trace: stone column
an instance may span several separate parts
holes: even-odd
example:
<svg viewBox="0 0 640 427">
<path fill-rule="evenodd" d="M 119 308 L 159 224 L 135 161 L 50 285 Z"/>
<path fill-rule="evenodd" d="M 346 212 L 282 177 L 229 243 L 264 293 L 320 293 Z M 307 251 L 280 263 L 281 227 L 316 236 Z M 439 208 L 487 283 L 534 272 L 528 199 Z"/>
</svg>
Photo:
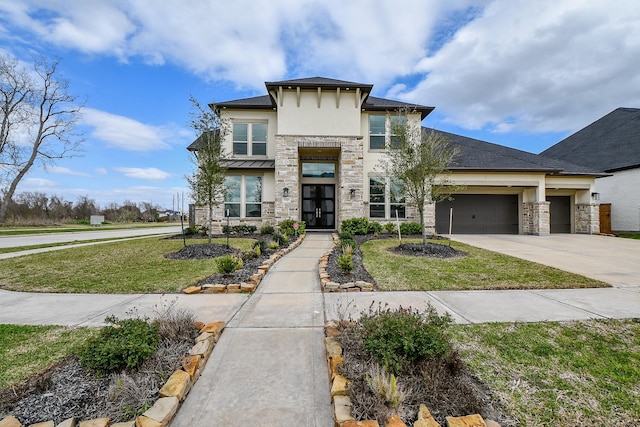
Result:
<svg viewBox="0 0 640 427">
<path fill-rule="evenodd" d="M 577 204 L 575 207 L 575 232 L 583 234 L 595 234 L 600 232 L 599 215 L 599 206 L 596 204 Z"/>
<path fill-rule="evenodd" d="M 546 235 L 550 234 L 550 203 L 545 201 L 543 202 L 528 202 L 523 204 L 522 225 L 523 234 L 538 235 Z"/>
<path fill-rule="evenodd" d="M 365 217 L 369 215 L 365 211 L 364 198 L 364 185 L 369 185 L 364 182 L 363 147 L 363 142 L 362 138 L 340 138 L 340 162 L 338 194 L 339 196 L 339 213 L 338 217 L 339 223 L 346 219 L 357 217 Z M 352 197 L 351 189 L 355 190 Z M 335 224 L 339 230 L 340 224 Z"/>
<path fill-rule="evenodd" d="M 275 175 L 275 196 L 274 211 L 276 223 L 286 219 L 291 219 L 300 220 L 299 205 L 300 196 L 299 193 L 299 166 L 298 145 L 295 137 L 289 136 L 276 136 Z M 283 192 L 286 187 L 288 190 L 288 195 L 284 197 Z"/>
</svg>

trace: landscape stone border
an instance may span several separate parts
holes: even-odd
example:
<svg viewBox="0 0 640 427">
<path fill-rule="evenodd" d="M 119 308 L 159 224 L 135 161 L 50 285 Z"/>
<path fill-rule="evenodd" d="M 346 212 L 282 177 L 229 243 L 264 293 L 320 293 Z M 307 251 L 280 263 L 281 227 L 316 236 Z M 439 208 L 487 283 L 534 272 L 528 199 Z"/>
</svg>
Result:
<svg viewBox="0 0 640 427">
<path fill-rule="evenodd" d="M 344 366 L 343 350 L 336 336 L 340 333 L 337 321 L 330 320 L 325 323 L 324 329 L 325 335 L 325 343 L 329 375 L 331 400 L 332 399 L 335 427 L 380 427 L 378 420 L 368 420 L 358 421 L 353 418 L 351 410 L 352 403 L 348 395 L 349 380 L 339 373 L 339 369 Z M 501 427 L 495 421 L 485 420 L 478 414 L 457 417 L 446 417 L 446 427 Z M 412 427 L 442 427 L 433 417 L 426 405 L 421 404 L 417 419 Z M 398 416 L 393 416 L 386 420 L 385 427 L 408 427 Z"/>
<path fill-rule="evenodd" d="M 200 332 L 192 347 L 182 361 L 182 368 L 174 372 L 159 391 L 159 395 L 154 405 L 134 420 L 112 424 L 110 418 L 103 418 L 81 421 L 72 418 L 65 420 L 57 425 L 52 421 L 31 424 L 26 427 L 164 427 L 168 426 L 192 387 L 198 379 L 207 362 L 212 351 L 226 325 L 224 321 L 219 321 L 206 324 L 197 321 L 194 325 Z M 8 416 L 0 420 L 0 427 L 25 427 L 15 416 Z"/>
<path fill-rule="evenodd" d="M 368 282 L 362 281 L 339 283 L 331 280 L 330 276 L 326 269 L 328 264 L 331 253 L 337 248 L 337 244 L 339 237 L 337 233 L 332 233 L 333 243 L 333 247 L 319 258 L 319 275 L 321 283 L 321 290 L 324 292 L 369 292 L 374 291 L 374 285 Z"/>
<path fill-rule="evenodd" d="M 182 293 L 189 294 L 231 293 L 252 293 L 255 291 L 269 269 L 281 258 L 299 246 L 307 235 L 303 233 L 293 242 L 285 248 L 279 250 L 273 254 L 259 266 L 257 272 L 251 276 L 247 282 L 243 282 L 236 284 L 208 284 L 191 286 L 184 289 Z"/>
</svg>

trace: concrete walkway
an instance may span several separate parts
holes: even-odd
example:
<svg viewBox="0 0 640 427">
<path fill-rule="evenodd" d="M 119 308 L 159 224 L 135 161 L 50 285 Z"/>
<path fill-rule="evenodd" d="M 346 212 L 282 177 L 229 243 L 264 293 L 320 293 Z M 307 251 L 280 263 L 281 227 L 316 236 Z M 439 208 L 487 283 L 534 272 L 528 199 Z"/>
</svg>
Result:
<svg viewBox="0 0 640 427">
<path fill-rule="evenodd" d="M 214 349 L 205 369 L 172 423 L 172 427 L 247 426 L 281 427 L 294 426 L 325 427 L 333 425 L 323 329 L 324 322 L 323 301 L 317 270 L 318 258 L 332 246 L 331 236 L 326 234 L 308 234 L 300 247 L 277 262 L 267 275 L 256 292 L 238 311 L 230 321 Z"/>
</svg>

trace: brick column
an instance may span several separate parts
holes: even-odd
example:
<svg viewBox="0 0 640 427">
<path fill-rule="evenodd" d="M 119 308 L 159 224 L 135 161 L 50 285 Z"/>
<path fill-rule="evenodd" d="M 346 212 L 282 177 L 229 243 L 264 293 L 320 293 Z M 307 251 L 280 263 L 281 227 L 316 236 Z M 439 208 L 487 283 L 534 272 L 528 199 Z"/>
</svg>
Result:
<svg viewBox="0 0 640 427">
<path fill-rule="evenodd" d="M 546 235 L 550 234 L 550 202 L 543 201 L 545 202 L 528 202 L 523 204 L 522 223 L 522 229 L 524 234 L 537 235 Z"/>
<path fill-rule="evenodd" d="M 340 142 L 340 158 L 339 183 L 337 191 L 339 196 L 339 213 L 338 217 L 339 223 L 346 219 L 357 217 L 365 217 L 369 215 L 365 211 L 364 198 L 364 185 L 369 185 L 364 183 L 363 147 L 363 143 L 361 138 L 339 138 Z M 351 197 L 351 189 L 355 189 L 355 193 Z M 338 229 L 340 224 L 335 224 Z"/>
<path fill-rule="evenodd" d="M 288 136 L 276 136 L 275 175 L 275 200 L 274 207 L 275 221 L 279 222 L 285 219 L 290 219 L 300 220 L 299 205 L 300 196 L 299 193 L 299 167 L 298 144 L 294 137 Z M 288 196 L 283 196 L 284 188 L 288 188 Z"/>
</svg>

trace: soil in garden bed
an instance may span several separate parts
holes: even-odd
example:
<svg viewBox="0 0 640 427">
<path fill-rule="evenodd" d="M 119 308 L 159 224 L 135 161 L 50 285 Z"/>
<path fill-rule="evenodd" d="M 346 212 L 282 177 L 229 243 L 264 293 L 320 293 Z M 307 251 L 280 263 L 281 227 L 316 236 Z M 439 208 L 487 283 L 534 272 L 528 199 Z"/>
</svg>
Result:
<svg viewBox="0 0 640 427">
<path fill-rule="evenodd" d="M 255 274 L 259 266 L 277 250 L 266 249 L 261 253 L 260 257 L 248 256 L 235 248 L 227 248 L 225 244 L 211 243 L 200 243 L 198 244 L 190 244 L 173 253 L 165 254 L 166 258 L 182 260 L 207 259 L 219 257 L 230 254 L 239 257 L 243 259 L 243 267 L 230 274 L 214 274 L 195 284 L 197 285 L 212 284 L 235 284 L 248 281 L 251 275 Z"/>
<path fill-rule="evenodd" d="M 463 257 L 467 255 L 466 252 L 457 250 L 449 245 L 436 243 L 428 243 L 424 245 L 421 243 L 405 243 L 389 248 L 389 251 L 402 255 L 413 256 L 421 256 L 439 258 L 452 258 Z"/>
<path fill-rule="evenodd" d="M 369 381 L 382 371 L 377 362 L 363 350 L 361 340 L 353 325 L 344 324 L 340 327 L 341 333 L 336 337 L 343 347 L 344 365 L 340 372 L 350 380 L 349 395 L 352 402 L 352 415 L 358 420 L 377 419 L 381 426 L 390 415 L 397 415 L 409 426 L 415 422 L 420 404 L 425 404 L 437 422 L 445 426 L 447 416 L 463 416 L 478 413 L 485 419 L 494 420 L 504 427 L 516 427 L 517 421 L 505 414 L 500 403 L 488 387 L 471 374 L 455 350 L 444 357 L 418 362 L 411 365 L 397 377 L 397 386 L 404 394 L 404 401 L 397 408 L 390 408 L 385 400 L 380 395 L 373 391 Z"/>
</svg>

